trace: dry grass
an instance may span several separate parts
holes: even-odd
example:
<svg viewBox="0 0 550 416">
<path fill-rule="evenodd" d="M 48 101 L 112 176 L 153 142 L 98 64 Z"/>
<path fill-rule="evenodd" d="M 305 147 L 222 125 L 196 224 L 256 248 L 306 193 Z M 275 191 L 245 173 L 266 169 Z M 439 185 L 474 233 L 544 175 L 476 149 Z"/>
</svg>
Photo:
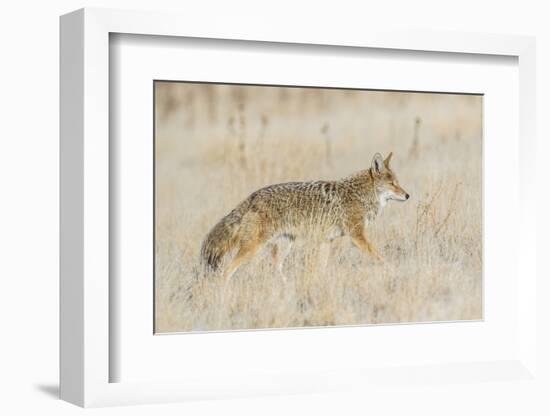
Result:
<svg viewBox="0 0 550 416">
<path fill-rule="evenodd" d="M 438 94 L 402 93 L 156 83 L 156 328 L 158 332 L 218 330 L 478 319 L 482 318 L 482 158 L 481 97 Z M 413 197 L 405 203 L 391 202 L 367 233 L 387 261 L 380 266 L 357 250 L 347 238 L 334 242 L 327 267 L 322 269 L 317 265 L 316 244 L 297 243 L 285 263 L 286 284 L 278 277 L 267 250 L 239 270 L 228 284 L 215 277 L 205 278 L 197 274 L 200 244 L 209 229 L 239 202 L 256 189 L 269 184 L 293 180 L 335 179 L 368 167 L 375 152 L 394 152 L 393 167 L 402 185 Z"/>
</svg>

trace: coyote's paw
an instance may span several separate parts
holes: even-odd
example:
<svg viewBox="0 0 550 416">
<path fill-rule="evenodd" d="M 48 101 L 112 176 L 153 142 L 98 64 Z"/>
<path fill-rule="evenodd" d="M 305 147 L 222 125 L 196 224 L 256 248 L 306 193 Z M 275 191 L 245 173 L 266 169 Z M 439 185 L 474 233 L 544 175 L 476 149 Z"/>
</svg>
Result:
<svg viewBox="0 0 550 416">
<path fill-rule="evenodd" d="M 381 264 L 382 265 L 386 263 L 386 262 L 385 258 L 380 255 L 376 255 L 376 257 L 375 257 L 377 261 L 377 263 Z"/>
<path fill-rule="evenodd" d="M 279 270 L 278 274 L 282 282 L 282 283 L 286 285 L 288 283 L 288 279 L 286 274 L 280 271 Z"/>
</svg>

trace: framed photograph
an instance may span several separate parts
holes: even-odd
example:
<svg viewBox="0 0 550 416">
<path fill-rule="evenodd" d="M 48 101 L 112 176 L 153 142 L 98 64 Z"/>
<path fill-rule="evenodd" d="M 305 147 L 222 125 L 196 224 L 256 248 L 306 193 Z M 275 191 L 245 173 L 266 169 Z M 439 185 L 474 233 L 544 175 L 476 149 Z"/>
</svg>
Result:
<svg viewBox="0 0 550 416">
<path fill-rule="evenodd" d="M 379 389 L 381 384 L 513 381 L 536 382 L 535 223 L 529 214 L 533 184 L 526 171 L 534 162 L 534 40 L 526 37 L 461 34 L 392 33 L 328 34 L 320 28 L 309 32 L 250 24 L 236 34 L 228 23 L 205 28 L 186 15 L 85 9 L 61 17 L 61 397 L 82 407 L 347 390 Z"/>
<path fill-rule="evenodd" d="M 156 80 L 154 84 L 155 104 L 155 194 L 155 333 L 281 328 L 473 320 L 482 320 L 482 94 L 383 91 L 311 87 L 204 83 Z"/>
</svg>

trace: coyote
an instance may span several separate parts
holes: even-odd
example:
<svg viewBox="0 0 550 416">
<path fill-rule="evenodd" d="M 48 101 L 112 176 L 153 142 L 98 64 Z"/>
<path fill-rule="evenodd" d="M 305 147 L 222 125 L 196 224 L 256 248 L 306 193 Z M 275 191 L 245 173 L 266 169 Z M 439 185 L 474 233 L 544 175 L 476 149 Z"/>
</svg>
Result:
<svg viewBox="0 0 550 416">
<path fill-rule="evenodd" d="M 270 185 L 255 191 L 218 222 L 210 231 L 202 243 L 201 252 L 201 261 L 210 270 L 218 269 L 223 258 L 235 249 L 236 253 L 224 269 L 222 276 L 226 279 L 230 278 L 241 265 L 247 262 L 267 243 L 273 244 L 272 255 L 283 278 L 283 263 L 297 237 L 314 237 L 326 245 L 336 238 L 348 235 L 359 249 L 381 261 L 382 257 L 370 242 L 365 234 L 365 227 L 373 221 L 390 199 L 401 201 L 409 199 L 409 194 L 400 186 L 396 177 L 390 167 L 392 152 L 385 159 L 377 152 L 373 157 L 371 167 L 339 180 L 331 181 L 294 182 Z M 286 250 L 280 250 L 279 240 L 286 240 Z"/>
</svg>

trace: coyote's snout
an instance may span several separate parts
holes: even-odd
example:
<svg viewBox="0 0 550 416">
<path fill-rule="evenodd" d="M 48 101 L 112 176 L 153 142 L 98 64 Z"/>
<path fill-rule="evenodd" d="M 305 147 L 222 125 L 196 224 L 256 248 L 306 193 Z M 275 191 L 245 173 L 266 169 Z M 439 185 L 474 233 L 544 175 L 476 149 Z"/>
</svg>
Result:
<svg viewBox="0 0 550 416">
<path fill-rule="evenodd" d="M 368 239 L 365 233 L 366 226 L 375 219 L 389 200 L 406 201 L 410 196 L 400 185 L 390 166 L 392 152 L 384 160 L 378 152 L 373 158 L 371 167 L 339 180 L 331 181 L 293 182 L 271 185 L 258 190 L 244 200 L 214 226 L 203 241 L 201 249 L 201 258 L 204 264 L 212 270 L 216 270 L 225 255 L 236 250 L 236 254 L 223 270 L 223 276 L 228 279 L 239 266 L 248 261 L 267 243 L 274 244 L 273 255 L 281 274 L 284 261 L 290 250 L 292 243 L 298 238 L 310 238 L 323 242 L 329 242 L 338 237 L 349 236 L 358 248 L 379 260 L 383 259 Z M 286 241 L 285 250 L 280 250 L 280 241 Z"/>
</svg>

